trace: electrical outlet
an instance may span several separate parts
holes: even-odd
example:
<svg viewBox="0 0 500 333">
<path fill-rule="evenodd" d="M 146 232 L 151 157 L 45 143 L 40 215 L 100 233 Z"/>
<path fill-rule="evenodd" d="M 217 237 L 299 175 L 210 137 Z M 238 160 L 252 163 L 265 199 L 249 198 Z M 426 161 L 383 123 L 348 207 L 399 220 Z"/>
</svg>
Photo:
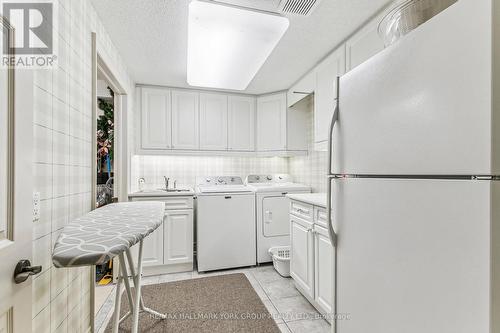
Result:
<svg viewBox="0 0 500 333">
<path fill-rule="evenodd" d="M 40 218 L 40 192 L 34 192 L 33 195 L 33 221 L 38 221 Z"/>
</svg>

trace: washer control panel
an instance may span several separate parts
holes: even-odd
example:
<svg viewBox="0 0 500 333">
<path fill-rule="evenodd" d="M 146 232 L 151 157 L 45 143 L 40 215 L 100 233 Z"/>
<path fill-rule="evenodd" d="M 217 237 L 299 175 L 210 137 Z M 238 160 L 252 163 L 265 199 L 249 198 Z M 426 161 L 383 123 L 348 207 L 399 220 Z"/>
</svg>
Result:
<svg viewBox="0 0 500 333">
<path fill-rule="evenodd" d="M 243 182 L 241 177 L 237 176 L 210 176 L 208 177 L 201 177 L 197 178 L 197 185 L 199 186 L 203 186 L 210 185 L 208 186 L 227 185 L 243 185 Z"/>
</svg>

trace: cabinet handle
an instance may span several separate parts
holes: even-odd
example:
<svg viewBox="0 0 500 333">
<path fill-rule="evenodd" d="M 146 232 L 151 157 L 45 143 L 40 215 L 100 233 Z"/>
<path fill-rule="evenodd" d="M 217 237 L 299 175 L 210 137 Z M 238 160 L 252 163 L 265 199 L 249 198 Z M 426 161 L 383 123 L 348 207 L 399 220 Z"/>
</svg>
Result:
<svg viewBox="0 0 500 333">
<path fill-rule="evenodd" d="M 225 199 L 231 199 L 233 197 L 231 196 L 225 196 Z"/>
</svg>

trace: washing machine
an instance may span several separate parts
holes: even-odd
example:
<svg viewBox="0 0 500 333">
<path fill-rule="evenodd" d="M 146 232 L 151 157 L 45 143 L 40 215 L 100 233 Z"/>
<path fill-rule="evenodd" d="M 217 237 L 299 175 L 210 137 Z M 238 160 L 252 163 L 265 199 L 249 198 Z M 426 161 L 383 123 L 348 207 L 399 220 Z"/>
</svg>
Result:
<svg viewBox="0 0 500 333">
<path fill-rule="evenodd" d="M 269 248 L 276 246 L 290 246 L 290 240 L 289 200 L 285 195 L 293 193 L 311 193 L 310 186 L 294 183 L 292 177 L 287 174 L 276 174 L 272 175 L 248 175 L 245 182 L 255 193 L 256 209 L 257 254 L 257 261 L 259 264 L 273 261 L 268 252 Z"/>
<path fill-rule="evenodd" d="M 197 178 L 196 195 L 196 213 L 197 265 L 200 272 L 256 265 L 255 193 L 249 187 L 244 184 L 241 177 L 224 177 L 212 176 Z"/>
</svg>

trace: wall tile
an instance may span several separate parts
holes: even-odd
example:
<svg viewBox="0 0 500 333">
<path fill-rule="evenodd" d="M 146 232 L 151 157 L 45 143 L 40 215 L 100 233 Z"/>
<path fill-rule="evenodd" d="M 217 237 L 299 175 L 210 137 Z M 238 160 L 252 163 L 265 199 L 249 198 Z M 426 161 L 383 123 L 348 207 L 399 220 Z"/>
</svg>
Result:
<svg viewBox="0 0 500 333">
<path fill-rule="evenodd" d="M 66 134 L 54 131 L 53 136 L 53 163 L 60 165 L 69 165 L 70 159 L 70 137 Z"/>
<path fill-rule="evenodd" d="M 52 95 L 46 91 L 36 86 L 34 88 L 34 123 L 48 128 L 52 128 Z"/>
<path fill-rule="evenodd" d="M 52 198 L 52 164 L 46 164 L 34 163 L 34 177 L 35 187 L 34 192 L 40 192 L 40 196 L 42 200 Z"/>
<path fill-rule="evenodd" d="M 51 270 L 51 278 L 50 282 L 51 286 L 51 293 L 50 291 L 51 299 L 52 301 L 58 297 L 58 295 L 64 291 L 68 285 L 68 269 L 64 268 L 60 268 L 52 267 Z"/>
<path fill-rule="evenodd" d="M 33 262 L 37 265 L 42 265 L 42 272 L 49 270 L 52 265 L 51 255 L 52 253 L 52 249 L 51 234 L 34 240 L 33 245 Z"/>
<path fill-rule="evenodd" d="M 50 333 L 50 316 L 51 312 L 50 309 L 50 305 L 49 305 L 34 318 L 32 324 L 32 332 L 35 333 Z"/>
<path fill-rule="evenodd" d="M 80 217 L 84 213 L 90 211 L 92 182 L 91 167 L 95 160 L 92 154 L 92 134 L 91 55 L 91 31 L 97 31 L 98 44 L 102 47 L 99 51 L 108 65 L 133 99 L 134 84 L 129 76 L 128 71 L 112 43 L 108 42 L 109 38 L 90 2 L 78 0 L 56 0 L 58 11 L 58 67 L 51 70 L 39 70 L 34 73 L 34 132 L 36 152 L 34 158 L 33 171 L 35 182 L 34 191 L 41 192 L 41 219 L 33 223 L 33 244 L 34 262 L 43 266 L 43 274 L 38 276 L 32 285 L 35 300 L 33 314 L 33 332 L 88 332 L 90 327 L 90 288 L 91 282 L 89 268 L 57 269 L 51 264 L 51 253 L 55 242 L 62 228 L 72 219 Z M 134 101 L 130 100 L 128 104 L 132 106 Z"/>
<path fill-rule="evenodd" d="M 64 289 L 51 303 L 51 309 L 50 320 L 51 332 L 56 332 L 67 316 L 67 289 Z"/>
<path fill-rule="evenodd" d="M 53 192 L 55 198 L 63 196 L 68 195 L 69 191 L 69 166 L 61 165 L 53 165 Z"/>
<path fill-rule="evenodd" d="M 43 309 L 49 305 L 50 301 L 50 284 L 51 286 L 50 280 L 51 276 L 50 270 L 42 273 L 34 277 L 33 281 L 32 290 L 32 316 L 34 317 L 38 315 Z"/>
<path fill-rule="evenodd" d="M 52 214 L 52 198 L 47 200 L 40 200 L 40 219 L 33 222 L 33 241 L 39 238 L 51 234 Z"/>
<path fill-rule="evenodd" d="M 53 137 L 51 129 L 38 125 L 34 125 L 33 135 L 34 153 L 33 157 L 35 158 L 33 162 L 40 163 L 44 163 L 48 164 L 52 163 L 52 143 Z"/>
<path fill-rule="evenodd" d="M 61 197 L 59 198 L 54 198 L 53 200 L 52 223 L 52 227 L 51 225 L 52 232 L 59 230 L 65 225 L 69 222 L 69 197 Z"/>
</svg>

